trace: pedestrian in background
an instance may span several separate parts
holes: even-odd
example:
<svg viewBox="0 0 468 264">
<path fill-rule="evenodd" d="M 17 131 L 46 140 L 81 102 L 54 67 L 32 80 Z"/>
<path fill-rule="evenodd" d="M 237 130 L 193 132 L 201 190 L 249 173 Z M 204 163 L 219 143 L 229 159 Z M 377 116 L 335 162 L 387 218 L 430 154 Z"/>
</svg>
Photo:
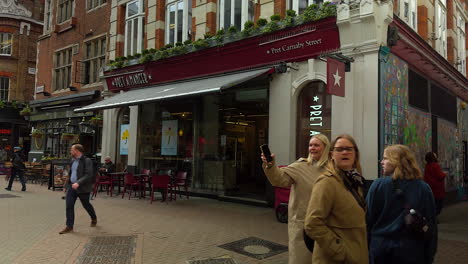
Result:
<svg viewBox="0 0 468 264">
<path fill-rule="evenodd" d="M 78 144 L 71 145 L 70 153 L 73 159 L 70 168 L 70 178 L 67 184 L 66 201 L 66 227 L 58 234 L 65 234 L 73 231 L 74 221 L 75 216 L 74 207 L 76 200 L 79 198 L 83 206 L 91 218 L 91 227 L 95 227 L 97 223 L 97 217 L 94 208 L 90 202 L 90 194 L 92 191 L 95 178 L 95 172 L 92 161 L 84 155 L 84 149 L 82 145 Z"/>
<path fill-rule="evenodd" d="M 366 205 L 364 196 L 365 188 L 365 181 L 361 174 L 361 167 L 359 159 L 359 150 L 354 139 L 348 135 L 339 135 L 332 143 L 331 158 L 324 173 L 318 177 L 313 187 L 311 196 L 307 211 L 305 223 L 305 233 L 315 241 L 312 257 L 312 264 L 336 264 L 340 263 L 355 264 L 368 264 L 368 249 L 365 216 Z"/>
<path fill-rule="evenodd" d="M 433 262 L 437 244 L 437 227 L 435 221 L 435 204 L 430 188 L 422 179 L 422 175 L 413 153 L 407 146 L 399 145 L 388 146 L 384 151 L 381 163 L 384 176 L 374 181 L 370 188 L 366 199 L 368 207 L 367 214 L 367 221 L 369 238 L 370 264 L 427 264 Z M 421 230 L 425 230 L 429 233 L 419 236 L 408 227 L 414 227 L 415 221 L 412 225 L 408 220 L 413 214 L 425 217 L 427 225 L 421 223 Z"/>
<path fill-rule="evenodd" d="M 266 176 L 273 186 L 278 187 L 291 187 L 290 196 L 288 206 L 288 226 L 289 248 L 289 264 L 310 264 L 312 261 L 312 257 L 305 244 L 303 239 L 304 221 L 308 203 L 314 182 L 317 178 L 324 170 L 324 168 L 328 161 L 330 147 L 330 143 L 327 137 L 323 133 L 312 137 L 309 142 L 309 153 L 307 159 L 302 158 L 286 167 L 278 168 L 275 164 L 275 155 L 272 153 L 273 162 L 268 162 L 262 153 L 263 168 Z"/>
<path fill-rule="evenodd" d="M 13 166 L 12 168 L 8 186 L 8 187 L 4 189 L 10 192 L 12 187 L 15 177 L 18 176 L 22 185 L 22 187 L 21 191 L 26 191 L 26 182 L 24 178 L 24 171 L 26 167 L 25 168 L 24 162 L 25 158 L 21 151 L 21 147 L 17 146 L 15 146 L 13 156 L 11 161 Z"/>
<path fill-rule="evenodd" d="M 432 152 L 428 152 L 425 156 L 426 165 L 424 172 L 424 181 L 429 184 L 430 187 L 434 196 L 436 208 L 436 215 L 438 216 L 441 212 L 446 194 L 445 189 L 445 179 L 447 174 L 442 171 L 440 166 L 438 162 L 437 155 Z"/>
</svg>

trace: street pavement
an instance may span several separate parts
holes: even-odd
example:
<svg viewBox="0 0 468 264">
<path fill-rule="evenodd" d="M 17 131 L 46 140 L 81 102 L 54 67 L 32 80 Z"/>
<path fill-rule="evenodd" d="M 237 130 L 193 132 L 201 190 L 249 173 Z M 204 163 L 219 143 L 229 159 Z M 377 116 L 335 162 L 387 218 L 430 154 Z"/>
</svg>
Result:
<svg viewBox="0 0 468 264">
<path fill-rule="evenodd" d="M 88 263 L 110 263 L 203 264 L 231 263 L 242 264 L 260 263 L 271 264 L 287 264 L 288 255 L 283 246 L 287 246 L 287 225 L 276 221 L 273 209 L 257 207 L 195 197 L 188 199 L 178 197 L 177 201 L 165 203 L 156 201 L 150 204 L 149 199 L 127 198 L 123 199 L 119 196 L 109 197 L 103 191 L 92 203 L 95 207 L 98 218 L 98 227 L 90 227 L 89 217 L 78 201 L 76 205 L 76 220 L 74 233 L 59 235 L 58 233 L 65 225 L 65 202 L 60 197 L 64 194 L 59 191 L 52 192 L 44 186 L 29 183 L 27 192 L 20 192 L 20 184 L 15 182 L 12 193 L 5 191 L 6 181 L 0 187 L 0 264 L 19 263 L 23 264 Z M 439 248 L 435 263 L 446 264 L 468 263 L 468 202 L 462 202 L 444 209 L 440 218 L 439 233 Z M 248 238 L 255 242 L 257 238 L 274 243 L 273 246 L 256 242 L 243 248 L 251 255 L 242 254 L 219 246 Z M 128 256 L 129 262 L 105 260 L 108 255 Z M 1 198 L 6 194 L 20 196 L 11 198 Z"/>
</svg>

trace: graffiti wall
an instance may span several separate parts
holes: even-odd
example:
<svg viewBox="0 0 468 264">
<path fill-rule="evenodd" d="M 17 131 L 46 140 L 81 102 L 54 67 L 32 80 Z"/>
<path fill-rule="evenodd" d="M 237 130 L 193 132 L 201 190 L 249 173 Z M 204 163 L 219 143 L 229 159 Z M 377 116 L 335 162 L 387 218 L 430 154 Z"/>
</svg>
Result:
<svg viewBox="0 0 468 264">
<path fill-rule="evenodd" d="M 379 56 L 380 64 L 380 74 L 379 78 L 381 93 L 381 145 L 383 142 L 382 151 L 385 146 L 393 144 L 402 144 L 404 141 L 404 128 L 406 124 L 406 115 L 408 108 L 408 67 L 407 63 L 392 54 L 381 51 Z"/>
<path fill-rule="evenodd" d="M 445 181 L 445 185 L 448 191 L 454 190 L 460 185 L 462 180 L 460 170 L 460 148 L 458 142 L 458 130 L 455 124 L 449 122 L 439 118 L 437 121 L 437 125 L 438 147 L 437 147 L 440 166 L 443 171 L 447 173 L 447 177 Z"/>
<path fill-rule="evenodd" d="M 404 144 L 411 148 L 414 152 L 421 169 L 424 169 L 425 165 L 424 157 L 426 153 L 432 151 L 432 133 L 431 116 L 429 113 L 421 111 L 409 106 L 407 116 L 407 121 L 404 128 L 404 139 L 403 144 Z"/>
</svg>

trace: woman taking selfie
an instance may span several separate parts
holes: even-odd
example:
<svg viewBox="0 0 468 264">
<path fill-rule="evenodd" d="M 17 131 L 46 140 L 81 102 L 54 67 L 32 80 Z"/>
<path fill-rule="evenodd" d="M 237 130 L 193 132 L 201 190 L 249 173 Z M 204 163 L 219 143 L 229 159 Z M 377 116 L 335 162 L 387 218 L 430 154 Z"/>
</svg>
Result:
<svg viewBox="0 0 468 264">
<path fill-rule="evenodd" d="M 367 216 L 367 221 L 369 236 L 369 247 L 370 263 L 381 264 L 393 263 L 404 264 L 432 264 L 437 244 L 437 227 L 435 221 L 435 205 L 431 189 L 422 179 L 422 175 L 412 152 L 407 146 L 399 145 L 393 145 L 385 148 L 381 163 L 384 177 L 375 180 L 371 186 L 366 198 L 368 207 Z"/>
<path fill-rule="evenodd" d="M 368 263 L 367 237 L 366 232 L 364 190 L 364 179 L 361 175 L 361 168 L 359 160 L 359 151 L 354 139 L 348 135 L 340 135 L 332 142 L 331 157 L 327 169 L 315 182 L 308 207 L 305 223 L 305 233 L 315 241 L 312 259 L 312 264 L 319 264 L 323 263 L 330 264 L 336 263 L 363 264 Z"/>
<path fill-rule="evenodd" d="M 286 167 L 278 168 L 275 163 L 275 155 L 272 153 L 273 162 L 268 162 L 262 153 L 263 168 L 266 176 L 273 186 L 278 187 L 291 187 L 288 209 L 288 225 L 289 247 L 289 264 L 311 264 L 311 254 L 306 247 L 303 240 L 304 219 L 313 184 L 322 171 L 328 160 L 330 145 L 328 138 L 324 135 L 320 134 L 312 137 L 309 142 L 309 154 L 307 159 L 302 158 Z"/>
</svg>

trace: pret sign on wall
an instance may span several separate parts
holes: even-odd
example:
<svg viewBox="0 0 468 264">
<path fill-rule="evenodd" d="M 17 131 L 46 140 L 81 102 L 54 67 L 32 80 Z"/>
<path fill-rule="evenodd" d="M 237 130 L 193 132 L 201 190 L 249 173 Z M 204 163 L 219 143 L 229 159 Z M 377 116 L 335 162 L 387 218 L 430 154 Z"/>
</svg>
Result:
<svg viewBox="0 0 468 264">
<path fill-rule="evenodd" d="M 116 92 L 122 90 L 148 86 L 163 83 L 187 79 L 202 76 L 206 76 L 268 65 L 279 62 L 301 61 L 316 57 L 321 54 L 340 48 L 339 33 L 336 23 L 336 18 L 332 17 L 317 21 L 278 31 L 270 34 L 252 37 L 229 43 L 220 47 L 212 47 L 202 50 L 161 60 L 149 62 L 144 65 L 135 65 L 106 72 L 105 77 L 109 90 Z"/>
<path fill-rule="evenodd" d="M 331 134 L 331 95 L 327 94 L 325 82 L 313 82 L 303 88 L 299 95 L 298 100 L 297 123 L 296 154 L 297 158 L 302 157 L 307 157 L 308 153 L 308 144 L 311 137 L 318 134 L 325 134 L 330 140 Z"/>
</svg>

